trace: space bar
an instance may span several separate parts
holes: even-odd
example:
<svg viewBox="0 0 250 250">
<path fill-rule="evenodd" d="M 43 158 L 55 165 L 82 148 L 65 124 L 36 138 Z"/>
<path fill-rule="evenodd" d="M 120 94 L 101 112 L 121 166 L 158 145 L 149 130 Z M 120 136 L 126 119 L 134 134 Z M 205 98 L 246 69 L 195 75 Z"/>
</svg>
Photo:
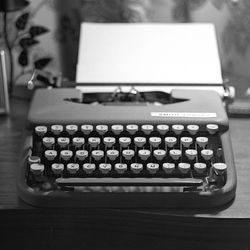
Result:
<svg viewBox="0 0 250 250">
<path fill-rule="evenodd" d="M 201 186 L 203 183 L 202 179 L 190 178 L 122 178 L 124 177 L 116 178 L 109 177 L 101 178 L 78 178 L 75 177 L 71 178 L 58 178 L 56 179 L 56 183 L 60 186 L 193 186 L 193 187 L 197 186 Z"/>
</svg>

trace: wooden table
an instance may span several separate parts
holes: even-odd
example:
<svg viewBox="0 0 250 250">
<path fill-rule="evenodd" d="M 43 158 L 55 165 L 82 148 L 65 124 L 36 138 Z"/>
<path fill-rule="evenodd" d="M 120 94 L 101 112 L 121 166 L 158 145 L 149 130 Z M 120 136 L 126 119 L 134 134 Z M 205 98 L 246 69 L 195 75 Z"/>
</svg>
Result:
<svg viewBox="0 0 250 250">
<path fill-rule="evenodd" d="M 235 118 L 230 120 L 231 133 L 237 169 L 238 182 L 236 198 L 232 203 L 221 208 L 211 209 L 180 209 L 146 209 L 142 210 L 128 209 L 46 209 L 34 208 L 22 202 L 18 197 L 16 188 L 15 177 L 19 154 L 22 149 L 21 142 L 22 132 L 24 128 L 29 102 L 23 99 L 13 98 L 11 102 L 11 113 L 9 117 L 0 116 L 0 225 L 1 229 L 0 236 L 0 249 L 13 249 L 16 245 L 20 249 L 127 249 L 184 249 L 230 249 L 250 249 L 250 152 L 249 148 L 250 142 L 250 119 L 243 119 Z"/>
</svg>

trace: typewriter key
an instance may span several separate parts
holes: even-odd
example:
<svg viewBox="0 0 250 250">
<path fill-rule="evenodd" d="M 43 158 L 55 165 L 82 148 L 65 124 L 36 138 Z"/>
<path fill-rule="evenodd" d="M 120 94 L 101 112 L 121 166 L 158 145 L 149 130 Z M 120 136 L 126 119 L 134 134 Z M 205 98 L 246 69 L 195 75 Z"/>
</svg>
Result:
<svg viewBox="0 0 250 250">
<path fill-rule="evenodd" d="M 99 164 L 99 170 L 104 174 L 106 174 L 110 172 L 112 168 L 111 164 L 110 164 L 103 163 Z"/>
<path fill-rule="evenodd" d="M 181 156 L 182 155 L 182 151 L 177 149 L 173 149 L 169 151 L 169 153 L 170 157 L 174 160 L 178 160 Z"/>
<path fill-rule="evenodd" d="M 67 125 L 66 127 L 66 131 L 70 134 L 68 135 L 74 135 L 78 130 L 78 126 L 76 125 Z"/>
<path fill-rule="evenodd" d="M 160 161 L 163 160 L 163 159 L 166 155 L 166 151 L 164 150 L 156 149 L 158 150 L 154 150 L 153 154 L 156 159 Z"/>
<path fill-rule="evenodd" d="M 189 160 L 194 160 L 197 155 L 197 150 L 191 149 L 187 149 L 185 152 L 185 154 Z"/>
<path fill-rule="evenodd" d="M 93 130 L 93 126 L 91 125 L 83 125 L 81 126 L 81 130 L 85 135 L 89 135 Z"/>
<path fill-rule="evenodd" d="M 217 124 L 208 124 L 207 123 L 206 128 L 209 133 L 209 134 L 213 135 L 214 134 L 218 131 L 219 127 Z"/>
<path fill-rule="evenodd" d="M 74 137 L 72 141 L 73 141 L 73 145 L 77 148 L 79 148 L 83 146 L 85 142 L 85 139 L 82 137 Z"/>
<path fill-rule="evenodd" d="M 109 147 L 113 147 L 113 146 L 116 142 L 116 141 L 115 137 L 104 137 L 103 140 L 103 144 L 104 142 L 105 146 L 111 148 Z"/>
<path fill-rule="evenodd" d="M 140 150 L 139 149 L 138 154 L 141 159 L 141 160 L 145 161 L 150 157 L 151 153 L 149 150 L 142 150 L 144 149 Z"/>
<path fill-rule="evenodd" d="M 205 148 L 208 143 L 208 138 L 206 137 L 197 137 L 196 139 L 196 143 L 200 146 L 198 147 Z"/>
<path fill-rule="evenodd" d="M 199 126 L 197 125 L 189 125 L 187 126 L 187 130 L 191 135 L 195 135 L 199 130 Z"/>
<path fill-rule="evenodd" d="M 44 165 L 43 164 L 33 163 L 35 164 L 31 164 L 30 167 L 31 172 L 35 175 L 39 175 L 43 173 L 44 169 Z"/>
<path fill-rule="evenodd" d="M 45 126 L 36 126 L 35 128 L 35 132 L 38 136 L 42 136 L 46 134 L 47 132 L 47 127 Z"/>
<path fill-rule="evenodd" d="M 60 152 L 60 156 L 63 160 L 67 161 L 71 159 L 70 158 L 73 156 L 73 152 L 70 150 L 63 150 Z"/>
<path fill-rule="evenodd" d="M 172 130 L 176 135 L 180 135 L 184 130 L 184 126 L 179 124 L 175 124 L 177 125 L 172 125 Z"/>
<path fill-rule="evenodd" d="M 148 163 L 146 167 L 150 174 L 155 174 L 159 169 L 159 164 L 155 163 Z"/>
<path fill-rule="evenodd" d="M 79 159 L 81 161 L 85 160 L 88 156 L 88 151 L 86 150 L 77 150 L 75 154 L 77 159 Z"/>
<path fill-rule="evenodd" d="M 164 141 L 165 139 L 165 145 L 171 148 L 174 147 L 174 146 L 177 142 L 177 138 L 173 137 L 165 137 Z"/>
<path fill-rule="evenodd" d="M 123 150 L 122 153 L 123 157 L 127 160 L 131 160 L 134 156 L 135 155 L 135 151 L 134 150 L 126 149 L 127 150 Z"/>
<path fill-rule="evenodd" d="M 68 163 L 67 165 L 67 169 L 70 174 L 75 174 L 79 169 L 79 164 L 75 163 Z"/>
<path fill-rule="evenodd" d="M 142 124 L 141 129 L 145 134 L 145 135 L 149 135 L 152 131 L 153 132 L 154 127 L 152 126 L 154 125 L 143 125 Z"/>
<path fill-rule="evenodd" d="M 191 167 L 189 163 L 179 163 L 178 166 L 179 171 L 183 174 L 186 174 L 190 171 Z"/>
<path fill-rule="evenodd" d="M 143 147 L 144 146 L 146 142 L 146 138 L 144 137 L 135 137 L 134 140 L 134 144 L 138 147 Z"/>
<path fill-rule="evenodd" d="M 119 135 L 123 130 L 123 125 L 112 125 L 111 128 L 112 132 L 116 135 Z"/>
<path fill-rule="evenodd" d="M 161 142 L 161 138 L 159 137 L 150 137 L 149 140 L 150 145 L 153 147 L 158 147 L 159 146 Z"/>
<path fill-rule="evenodd" d="M 169 130 L 169 126 L 167 125 L 157 125 L 157 130 L 161 135 L 165 135 Z"/>
<path fill-rule="evenodd" d="M 204 150 L 201 150 L 201 155 L 204 159 L 208 161 L 209 160 L 213 157 L 213 150 L 206 149 L 202 149 Z"/>
<path fill-rule="evenodd" d="M 51 128 L 51 132 L 55 135 L 59 135 L 63 130 L 63 126 L 61 125 L 52 125 Z"/>
<path fill-rule="evenodd" d="M 100 135 L 104 135 L 108 130 L 108 126 L 106 125 L 97 125 L 96 128 L 97 133 Z"/>
<path fill-rule="evenodd" d="M 129 134 L 134 135 L 138 130 L 138 125 L 128 125 L 127 124 L 126 129 L 129 133 Z"/>
<path fill-rule="evenodd" d="M 165 173 L 170 174 L 175 170 L 175 164 L 173 163 L 163 163 L 163 166 L 162 167 L 165 172 Z"/>
<path fill-rule="evenodd" d="M 56 158 L 57 154 L 57 151 L 55 150 L 46 150 L 45 153 L 44 153 L 47 160 L 52 161 Z"/>
<path fill-rule="evenodd" d="M 131 144 L 131 138 L 127 137 L 120 137 L 119 139 L 119 143 L 121 147 L 126 148 Z"/>
<path fill-rule="evenodd" d="M 127 172 L 127 164 L 118 163 L 116 164 L 115 165 L 115 170 L 118 172 L 116 173 L 123 174 L 126 170 Z"/>
<path fill-rule="evenodd" d="M 51 167 L 52 170 L 54 174 L 61 174 L 64 169 L 64 164 L 60 163 L 53 163 Z"/>
<path fill-rule="evenodd" d="M 104 156 L 104 152 L 101 150 L 93 150 L 91 153 L 93 158 L 97 161 L 101 160 Z"/>
<path fill-rule="evenodd" d="M 143 164 L 137 163 L 132 163 L 130 167 L 133 173 L 137 174 L 141 172 L 143 169 Z"/>
<path fill-rule="evenodd" d="M 96 167 L 95 164 L 88 163 L 84 163 L 86 164 L 83 164 L 83 170 L 86 174 L 90 174 L 94 171 Z"/>
<path fill-rule="evenodd" d="M 207 167 L 205 163 L 196 162 L 194 165 L 194 170 L 199 174 L 201 174 L 205 172 L 206 168 Z"/>
<path fill-rule="evenodd" d="M 52 147 L 55 143 L 55 138 L 53 137 L 45 137 L 41 140 L 43 141 L 43 145 L 47 148 L 52 148 Z"/>
<path fill-rule="evenodd" d="M 58 137 L 57 141 L 58 145 L 62 148 L 64 148 L 68 146 L 70 142 L 70 139 L 67 137 Z"/>
<path fill-rule="evenodd" d="M 119 155 L 119 151 L 115 150 L 108 150 L 107 153 L 107 157 L 112 161 L 116 160 L 116 157 L 117 159 Z"/>
</svg>

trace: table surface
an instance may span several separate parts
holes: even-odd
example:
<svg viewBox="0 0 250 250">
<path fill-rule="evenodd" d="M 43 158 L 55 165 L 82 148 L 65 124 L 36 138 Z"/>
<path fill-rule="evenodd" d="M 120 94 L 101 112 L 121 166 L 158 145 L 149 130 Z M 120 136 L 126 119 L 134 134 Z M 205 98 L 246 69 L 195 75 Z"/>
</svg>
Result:
<svg viewBox="0 0 250 250">
<path fill-rule="evenodd" d="M 91 241 L 92 246 L 102 246 L 102 250 L 111 246 L 117 249 L 121 246 L 135 247 L 139 241 L 143 249 L 150 249 L 156 246 L 163 246 L 168 238 L 168 244 L 173 243 L 176 247 L 180 236 L 188 247 L 187 242 L 191 242 L 193 247 L 199 247 L 200 241 L 194 240 L 194 236 L 206 241 L 206 246 L 213 246 L 215 241 L 217 246 L 236 246 L 240 241 L 242 246 L 250 245 L 250 154 L 248 145 L 250 144 L 250 119 L 242 118 L 230 118 L 230 127 L 237 170 L 237 190 L 235 200 L 221 208 L 205 209 L 133 209 L 45 209 L 34 208 L 19 200 L 16 188 L 15 176 L 18 163 L 19 155 L 22 149 L 22 135 L 29 105 L 29 101 L 21 98 L 11 98 L 11 112 L 9 116 L 0 116 L 0 222 L 13 234 L 13 227 L 21 229 L 18 232 L 20 243 L 25 245 L 25 238 L 19 235 L 27 236 L 26 231 L 32 227 L 41 230 L 48 235 L 51 244 L 59 237 L 66 235 L 74 238 L 74 242 L 83 244 L 82 239 L 72 233 L 82 229 L 85 233 L 85 249 L 91 249 L 87 243 Z M 100 239 L 104 239 L 111 232 L 117 239 L 110 245 L 97 245 L 102 243 L 95 241 L 95 232 L 101 232 Z M 125 241 L 124 231 L 133 241 Z M 61 240 L 62 245 L 67 249 L 67 241 Z M 45 240 L 41 248 L 47 246 Z M 53 230 L 48 232 L 46 228 Z"/>
</svg>

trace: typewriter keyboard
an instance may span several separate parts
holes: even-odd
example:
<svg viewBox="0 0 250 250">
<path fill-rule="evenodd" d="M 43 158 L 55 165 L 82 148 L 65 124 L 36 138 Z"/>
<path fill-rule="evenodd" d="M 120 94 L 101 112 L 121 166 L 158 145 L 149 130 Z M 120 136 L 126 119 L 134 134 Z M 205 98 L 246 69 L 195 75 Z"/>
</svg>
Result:
<svg viewBox="0 0 250 250">
<path fill-rule="evenodd" d="M 154 125 L 147 124 L 143 125 L 130 124 L 126 125 L 72 125 L 35 126 L 33 133 L 32 148 L 27 161 L 26 179 L 28 186 L 42 190 L 58 190 L 90 186 L 154 186 L 183 187 L 187 190 L 192 191 L 203 189 L 203 191 L 217 189 L 225 185 L 227 168 L 224 158 L 223 148 L 220 139 L 219 126 L 215 124 L 208 124 L 201 127 L 191 124 L 185 126 L 181 124 L 169 125 L 164 124 Z"/>
</svg>

